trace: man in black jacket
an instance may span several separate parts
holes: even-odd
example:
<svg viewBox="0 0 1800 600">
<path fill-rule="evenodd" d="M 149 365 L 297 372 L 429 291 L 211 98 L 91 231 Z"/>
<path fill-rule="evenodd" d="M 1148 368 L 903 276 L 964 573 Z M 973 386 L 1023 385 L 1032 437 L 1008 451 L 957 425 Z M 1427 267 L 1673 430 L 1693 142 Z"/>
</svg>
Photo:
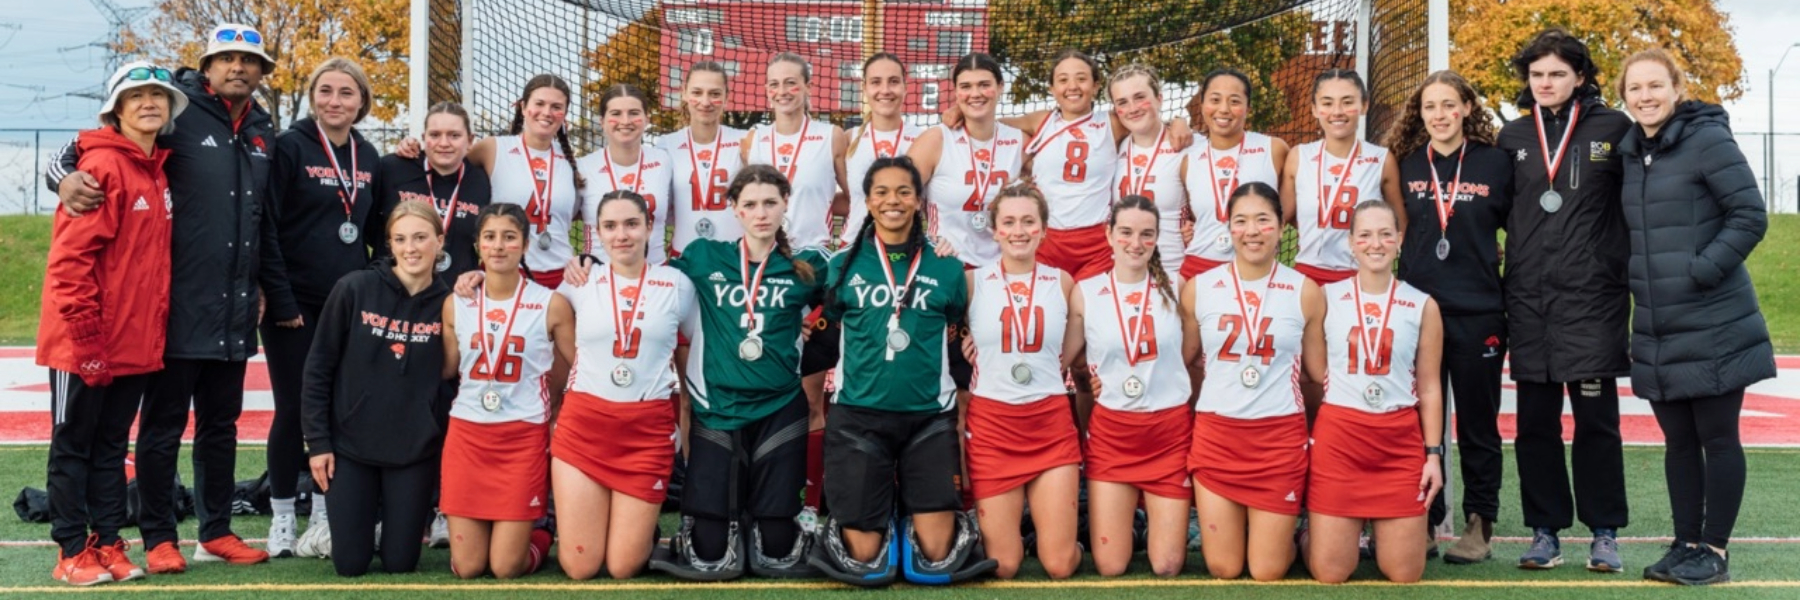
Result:
<svg viewBox="0 0 1800 600">
<path fill-rule="evenodd" d="M 194 560 L 252 564 L 267 560 L 267 553 L 245 545 L 230 529 L 231 495 L 234 486 L 238 418 L 241 412 L 247 360 L 256 353 L 256 326 L 260 318 L 259 260 L 274 243 L 273 225 L 265 220 L 263 203 L 270 164 L 271 120 L 252 95 L 274 64 L 263 50 L 261 34 L 249 26 L 223 23 L 212 31 L 198 71 L 185 68 L 177 71 L 175 85 L 187 95 L 190 107 L 177 118 L 175 132 L 158 137 L 158 145 L 173 150 L 165 166 L 173 201 L 170 306 L 164 370 L 156 375 L 142 404 L 136 458 L 142 507 L 140 523 L 151 573 L 181 572 L 187 567 L 178 549 L 173 497 L 177 458 L 191 400 L 196 423 L 193 457 L 200 541 Z M 94 207 L 101 199 L 93 177 L 74 170 L 77 157 L 71 144 L 45 178 L 60 195 L 65 211 L 78 215 Z"/>
<path fill-rule="evenodd" d="M 1593 77 L 1598 73 L 1584 44 L 1560 28 L 1540 32 L 1510 63 L 1526 87 L 1517 104 L 1533 114 L 1504 125 L 1497 144 L 1514 157 L 1516 199 L 1507 221 L 1505 291 L 1512 377 L 1517 383 L 1517 457 L 1525 524 L 1534 530 L 1533 544 L 1519 560 L 1520 568 L 1550 569 L 1562 562 L 1557 531 L 1571 526 L 1575 515 L 1594 532 L 1587 569 L 1605 572 L 1620 571 L 1615 530 L 1626 525 L 1629 517 L 1623 471 L 1616 378 L 1628 375 L 1626 262 L 1629 249 L 1620 203 L 1621 162 L 1616 148 L 1632 124 L 1624 114 L 1605 106 Z M 1565 387 L 1574 416 L 1573 493 L 1564 459 L 1561 418 Z"/>
</svg>

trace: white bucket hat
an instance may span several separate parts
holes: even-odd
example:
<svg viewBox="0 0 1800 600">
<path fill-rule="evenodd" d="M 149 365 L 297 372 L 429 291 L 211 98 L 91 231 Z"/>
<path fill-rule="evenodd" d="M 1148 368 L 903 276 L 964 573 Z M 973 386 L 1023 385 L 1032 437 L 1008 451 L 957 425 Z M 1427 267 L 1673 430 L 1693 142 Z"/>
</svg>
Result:
<svg viewBox="0 0 1800 600">
<path fill-rule="evenodd" d="M 172 75 L 171 71 L 148 61 L 135 61 L 122 66 L 107 80 L 107 95 L 98 113 L 103 122 L 110 120 L 120 98 L 124 92 L 137 87 L 153 86 L 163 89 L 170 97 L 171 102 L 168 123 L 172 124 L 188 105 L 188 97 L 171 83 Z"/>
<path fill-rule="evenodd" d="M 210 57 L 221 53 L 237 51 L 255 55 L 263 61 L 265 74 L 274 70 L 275 63 L 264 50 L 262 34 L 252 26 L 234 23 L 221 23 L 212 30 L 207 39 L 207 48 L 201 58 L 202 64 Z"/>
</svg>

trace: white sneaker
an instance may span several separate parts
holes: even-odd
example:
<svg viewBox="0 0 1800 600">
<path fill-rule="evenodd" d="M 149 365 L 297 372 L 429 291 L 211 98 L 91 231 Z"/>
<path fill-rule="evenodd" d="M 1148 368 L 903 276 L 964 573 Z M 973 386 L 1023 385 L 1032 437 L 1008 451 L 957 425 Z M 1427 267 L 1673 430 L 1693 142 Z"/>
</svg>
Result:
<svg viewBox="0 0 1800 600">
<path fill-rule="evenodd" d="M 331 554 L 331 538 L 328 521 L 323 519 L 316 519 L 310 521 L 306 530 L 300 537 L 295 547 L 298 556 L 312 558 L 329 558 Z"/>
<path fill-rule="evenodd" d="M 373 537 L 373 550 L 378 553 L 381 549 L 382 529 L 382 522 L 378 521 L 375 526 Z"/>
<path fill-rule="evenodd" d="M 428 539 L 428 546 L 434 548 L 449 548 L 449 536 L 447 522 L 447 518 L 440 512 L 438 512 L 430 527 Z"/>
<path fill-rule="evenodd" d="M 296 533 L 296 524 L 297 518 L 292 514 L 276 514 L 271 521 L 266 546 L 268 554 L 273 558 L 284 558 L 293 557 Z"/>
</svg>

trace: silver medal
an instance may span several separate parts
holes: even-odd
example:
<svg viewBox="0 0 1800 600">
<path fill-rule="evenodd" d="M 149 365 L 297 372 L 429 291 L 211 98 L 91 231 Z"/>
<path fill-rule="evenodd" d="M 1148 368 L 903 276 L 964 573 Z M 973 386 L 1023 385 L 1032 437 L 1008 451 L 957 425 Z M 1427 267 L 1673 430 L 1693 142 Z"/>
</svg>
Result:
<svg viewBox="0 0 1800 600">
<path fill-rule="evenodd" d="M 441 273 L 447 271 L 450 267 L 452 263 L 452 259 L 448 253 L 441 252 L 435 264 L 435 271 Z"/>
<path fill-rule="evenodd" d="M 971 215 L 970 220 L 972 228 L 977 231 L 987 231 L 989 224 L 989 220 L 986 212 L 976 212 Z"/>
<path fill-rule="evenodd" d="M 1556 190 L 1548 190 L 1540 196 L 1540 206 L 1548 213 L 1554 213 L 1560 210 L 1563 204 L 1563 198 Z"/>
<path fill-rule="evenodd" d="M 1010 370 L 1010 374 L 1013 381 L 1017 384 L 1024 385 L 1029 384 L 1032 380 L 1032 374 L 1031 370 L 1027 364 L 1021 360 L 1013 365 Z"/>
<path fill-rule="evenodd" d="M 491 390 L 486 390 L 481 394 L 482 407 L 489 412 L 496 412 L 502 407 L 502 398 L 499 393 Z"/>
<path fill-rule="evenodd" d="M 712 222 L 707 218 L 702 218 L 695 224 L 695 232 L 700 238 L 709 239 L 713 239 L 715 230 Z"/>
<path fill-rule="evenodd" d="M 359 229 L 354 223 L 348 222 L 344 222 L 338 229 L 338 234 L 341 242 L 348 244 L 354 244 L 358 238 Z"/>
<path fill-rule="evenodd" d="M 738 347 L 738 355 L 740 359 L 749 362 L 756 361 L 762 357 L 764 350 L 764 346 L 762 340 L 758 337 L 752 336 L 743 340 Z"/>
<path fill-rule="evenodd" d="M 615 386 L 622 387 L 629 387 L 633 380 L 633 373 L 627 365 L 621 364 L 611 371 L 611 379 Z"/>
<path fill-rule="evenodd" d="M 1381 403 L 1383 398 L 1384 392 L 1380 385 L 1372 382 L 1364 391 L 1363 396 L 1366 403 L 1372 408 L 1378 407 Z"/>
<path fill-rule="evenodd" d="M 1132 375 L 1125 379 L 1120 389 L 1127 398 L 1136 399 L 1142 397 L 1145 392 L 1144 382 L 1136 375 Z"/>
<path fill-rule="evenodd" d="M 1450 244 L 1446 238 L 1440 238 L 1440 241 L 1437 243 L 1435 248 L 1436 256 L 1439 260 L 1446 260 L 1450 251 Z"/>
<path fill-rule="evenodd" d="M 1240 374 L 1240 380 L 1243 386 L 1247 388 L 1255 388 L 1260 381 L 1261 373 L 1255 366 L 1251 365 L 1245 367 Z"/>
<path fill-rule="evenodd" d="M 893 328 L 889 330 L 886 339 L 886 344 L 889 350 L 897 353 L 905 350 L 910 344 L 910 335 L 902 329 Z"/>
<path fill-rule="evenodd" d="M 551 242 L 550 237 L 546 234 L 540 232 L 536 244 L 540 250 L 549 250 L 551 246 Z"/>
</svg>

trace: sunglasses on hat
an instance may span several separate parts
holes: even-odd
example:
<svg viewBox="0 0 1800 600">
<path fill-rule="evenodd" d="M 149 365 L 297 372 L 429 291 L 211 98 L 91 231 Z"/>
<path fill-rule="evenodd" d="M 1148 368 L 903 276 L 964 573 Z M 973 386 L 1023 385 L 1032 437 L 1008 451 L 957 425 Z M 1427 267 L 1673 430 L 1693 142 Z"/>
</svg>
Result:
<svg viewBox="0 0 1800 600">
<path fill-rule="evenodd" d="M 262 36 L 256 31 L 252 29 L 222 29 L 216 32 L 215 38 L 217 42 L 226 43 L 241 41 L 260 46 L 263 42 Z"/>
<path fill-rule="evenodd" d="M 166 82 L 170 82 L 172 78 L 172 74 L 169 70 L 159 67 L 138 67 L 127 72 L 121 81 L 146 81 L 154 78 L 159 81 Z"/>
</svg>

